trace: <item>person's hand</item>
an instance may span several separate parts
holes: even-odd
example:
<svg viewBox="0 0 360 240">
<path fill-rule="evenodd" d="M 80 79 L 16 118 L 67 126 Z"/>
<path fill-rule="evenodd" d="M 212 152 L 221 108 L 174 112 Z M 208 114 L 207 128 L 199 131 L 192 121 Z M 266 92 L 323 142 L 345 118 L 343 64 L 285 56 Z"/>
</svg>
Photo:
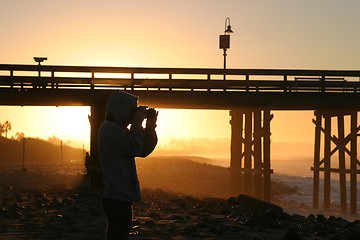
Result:
<svg viewBox="0 0 360 240">
<path fill-rule="evenodd" d="M 139 107 L 138 107 L 133 117 L 132 122 L 133 125 L 142 125 L 143 120 L 146 118 L 147 114 L 146 107 L 142 106 L 141 106 Z"/>
<path fill-rule="evenodd" d="M 150 108 L 148 111 L 147 116 L 147 126 L 152 127 L 156 127 L 157 118 L 158 114 L 158 110 L 157 112 L 154 108 Z"/>
</svg>

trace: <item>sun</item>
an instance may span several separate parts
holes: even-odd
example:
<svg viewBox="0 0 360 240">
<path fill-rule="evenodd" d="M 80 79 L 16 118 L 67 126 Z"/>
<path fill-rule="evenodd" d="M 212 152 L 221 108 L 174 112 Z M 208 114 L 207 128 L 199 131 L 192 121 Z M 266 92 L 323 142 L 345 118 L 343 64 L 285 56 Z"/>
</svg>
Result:
<svg viewBox="0 0 360 240">
<path fill-rule="evenodd" d="M 90 107 L 81 107 L 76 106 L 72 107 L 58 107 L 56 117 L 57 115 L 58 119 L 54 119 L 58 126 L 57 131 L 60 138 L 66 141 L 77 142 L 82 142 L 86 145 L 90 138 L 90 124 L 88 120 L 88 116 L 90 113 Z"/>
</svg>

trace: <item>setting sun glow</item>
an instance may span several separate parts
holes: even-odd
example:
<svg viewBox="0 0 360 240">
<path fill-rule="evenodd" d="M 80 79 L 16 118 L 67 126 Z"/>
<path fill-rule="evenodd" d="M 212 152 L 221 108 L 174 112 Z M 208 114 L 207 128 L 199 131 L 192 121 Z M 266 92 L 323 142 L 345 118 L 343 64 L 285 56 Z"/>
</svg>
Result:
<svg viewBox="0 0 360 240">
<path fill-rule="evenodd" d="M 2 34 L 0 41 L 0 64 L 36 64 L 33 60 L 33 56 L 45 56 L 49 58 L 42 65 L 145 67 L 198 68 L 223 68 L 223 53 L 219 48 L 218 38 L 224 31 L 224 21 L 226 17 L 231 17 L 231 27 L 234 32 L 231 36 L 231 47 L 227 53 L 227 68 L 249 69 L 358 69 L 360 60 L 360 34 L 357 30 L 359 2 L 351 0 L 346 5 L 340 2 L 306 1 L 291 2 L 283 0 L 277 3 L 270 1 L 230 1 L 225 4 L 219 1 L 111 1 L 75 1 L 65 0 L 60 2 L 39 0 L 35 1 L 2 1 L 0 9 L 0 22 Z M 27 137 L 47 138 L 54 136 L 73 146 L 89 149 L 90 129 L 88 118 L 90 107 L 38 107 L 0 106 L 0 123 L 9 120 L 12 124 L 12 129 L 9 133 L 10 138 L 18 132 L 24 132 Z M 231 134 L 229 111 L 160 109 L 157 130 L 160 142 L 167 138 L 191 138 L 230 139 Z M 286 112 L 276 111 L 271 124 L 271 142 L 312 143 L 314 131 L 312 121 L 313 111 Z M 130 78 L 129 74 L 118 74 L 96 73 L 94 77 L 121 78 Z M 155 76 L 136 74 L 137 78 L 150 78 Z"/>
</svg>

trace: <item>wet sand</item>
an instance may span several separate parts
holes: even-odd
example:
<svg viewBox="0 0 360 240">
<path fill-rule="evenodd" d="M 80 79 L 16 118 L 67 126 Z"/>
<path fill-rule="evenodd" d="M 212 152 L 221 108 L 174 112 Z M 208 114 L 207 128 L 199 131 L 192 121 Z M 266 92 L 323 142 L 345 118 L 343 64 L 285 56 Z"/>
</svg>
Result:
<svg viewBox="0 0 360 240">
<path fill-rule="evenodd" d="M 283 212 L 277 208 L 255 209 L 236 198 L 227 196 L 225 183 L 228 169 L 181 161 L 168 163 L 165 158 L 149 163 L 138 161 L 138 170 L 142 186 L 143 200 L 134 204 L 134 215 L 131 239 L 357 239 L 360 234 L 360 221 L 348 221 L 338 216 L 331 216 L 319 214 L 309 214 L 304 216 L 297 214 L 295 210 L 297 205 L 300 212 L 300 203 L 288 202 Z M 104 239 L 106 227 L 106 220 L 101 207 L 102 189 L 89 189 L 82 164 L 73 164 L 62 166 L 55 166 L 29 167 L 27 172 L 20 171 L 18 167 L 1 167 L 0 189 L 1 193 L 0 204 L 0 239 Z M 283 193 L 288 193 L 294 190 L 283 185 L 278 185 L 283 187 Z M 203 172 L 197 179 L 192 181 L 186 179 L 199 175 L 197 171 Z M 274 198 L 287 198 L 279 191 Z M 312 210 L 307 206 L 303 206 L 308 211 Z M 178 180 L 182 180 L 183 184 L 179 184 Z M 149 186 L 155 187 L 150 190 Z M 164 190 L 158 188 L 160 185 Z"/>
</svg>

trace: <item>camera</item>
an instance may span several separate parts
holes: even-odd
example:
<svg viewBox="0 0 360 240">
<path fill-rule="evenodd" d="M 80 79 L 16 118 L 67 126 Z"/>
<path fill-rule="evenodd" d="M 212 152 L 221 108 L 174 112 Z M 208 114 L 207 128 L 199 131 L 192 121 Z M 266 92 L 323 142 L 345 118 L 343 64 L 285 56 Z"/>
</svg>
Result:
<svg viewBox="0 0 360 240">
<path fill-rule="evenodd" d="M 140 106 L 137 108 L 145 108 L 146 110 L 146 118 L 147 118 L 155 113 L 155 109 L 154 108 L 150 108 L 147 106 Z"/>
</svg>

